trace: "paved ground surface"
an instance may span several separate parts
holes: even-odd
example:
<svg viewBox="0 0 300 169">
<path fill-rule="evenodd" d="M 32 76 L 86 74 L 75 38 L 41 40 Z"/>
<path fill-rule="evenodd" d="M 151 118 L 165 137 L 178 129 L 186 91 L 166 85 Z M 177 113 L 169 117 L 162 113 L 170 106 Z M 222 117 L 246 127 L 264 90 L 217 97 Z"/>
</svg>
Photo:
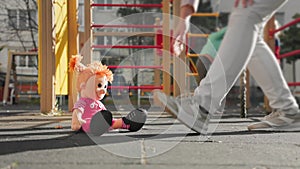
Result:
<svg viewBox="0 0 300 169">
<path fill-rule="evenodd" d="M 12 107 L 0 107 L 0 169 L 37 169 L 41 168 L 70 169 L 95 168 L 99 169 L 120 168 L 155 168 L 190 169 L 194 168 L 215 169 L 300 169 L 300 132 L 284 132 L 264 131 L 250 132 L 245 129 L 247 125 L 260 119 L 263 115 L 258 108 L 250 111 L 248 118 L 239 118 L 239 110 L 232 109 L 226 110 L 219 123 L 213 120 L 211 126 L 215 126 L 217 130 L 206 136 L 199 135 L 191 131 L 167 114 L 163 112 L 157 111 L 150 112 L 146 125 L 138 132 L 133 133 L 124 131 L 112 131 L 99 137 L 95 137 L 89 136 L 83 133 L 76 133 L 70 130 L 70 114 L 66 113 L 61 116 L 46 116 L 41 114 L 37 111 L 31 110 L 24 111 L 24 109 L 36 108 L 34 106 L 24 105 L 29 107 Z M 126 111 L 122 112 L 114 112 L 115 117 L 126 114 Z"/>
</svg>

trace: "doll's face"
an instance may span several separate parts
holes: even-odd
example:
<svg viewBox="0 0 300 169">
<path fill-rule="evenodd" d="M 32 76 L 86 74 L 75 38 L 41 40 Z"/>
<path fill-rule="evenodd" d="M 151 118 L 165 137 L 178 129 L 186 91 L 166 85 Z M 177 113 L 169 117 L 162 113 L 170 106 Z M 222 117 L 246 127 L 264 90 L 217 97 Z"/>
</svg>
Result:
<svg viewBox="0 0 300 169">
<path fill-rule="evenodd" d="M 108 83 L 106 76 L 102 76 L 96 75 L 97 76 L 93 75 L 95 76 L 91 76 L 85 83 L 81 85 L 81 93 L 80 91 L 81 97 L 83 97 L 90 98 L 95 100 L 99 100 L 103 99 L 107 91 Z"/>
<path fill-rule="evenodd" d="M 95 87 L 96 99 L 98 100 L 102 100 L 107 92 L 108 82 L 106 76 L 101 76 L 97 75 L 95 79 Z"/>
</svg>

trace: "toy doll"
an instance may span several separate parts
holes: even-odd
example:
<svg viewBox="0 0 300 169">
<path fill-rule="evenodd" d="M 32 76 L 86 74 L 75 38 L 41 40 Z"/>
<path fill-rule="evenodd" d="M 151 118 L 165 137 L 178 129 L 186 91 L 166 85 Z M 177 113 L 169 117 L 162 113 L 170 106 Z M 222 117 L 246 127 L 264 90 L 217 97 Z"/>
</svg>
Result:
<svg viewBox="0 0 300 169">
<path fill-rule="evenodd" d="M 85 132 L 98 136 L 110 130 L 115 129 L 127 129 L 130 131 L 137 131 L 141 129 L 145 122 L 147 114 L 146 110 L 140 108 L 132 111 L 126 116 L 118 119 L 114 119 L 111 112 L 107 110 L 101 101 L 104 97 L 107 92 L 108 82 L 112 83 L 113 77 L 113 73 L 109 70 L 107 66 L 101 64 L 101 62 L 94 62 L 86 66 L 81 63 L 82 56 L 76 55 L 70 59 L 70 70 L 75 72 L 74 73 L 76 89 L 80 95 L 79 99 L 74 105 L 72 112 L 72 119 L 71 126 L 72 130 L 77 131 L 81 129 Z"/>
</svg>

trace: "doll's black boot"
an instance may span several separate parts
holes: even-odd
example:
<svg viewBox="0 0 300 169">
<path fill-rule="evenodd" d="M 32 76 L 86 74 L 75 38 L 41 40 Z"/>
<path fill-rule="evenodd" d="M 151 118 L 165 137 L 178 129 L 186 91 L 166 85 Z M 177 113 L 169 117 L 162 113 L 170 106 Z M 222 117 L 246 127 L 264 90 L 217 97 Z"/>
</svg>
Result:
<svg viewBox="0 0 300 169">
<path fill-rule="evenodd" d="M 129 131 L 137 131 L 141 129 L 145 123 L 147 118 L 147 111 L 145 109 L 139 108 L 137 109 L 136 109 L 127 114 L 127 116 L 122 118 L 124 123 Z"/>
</svg>

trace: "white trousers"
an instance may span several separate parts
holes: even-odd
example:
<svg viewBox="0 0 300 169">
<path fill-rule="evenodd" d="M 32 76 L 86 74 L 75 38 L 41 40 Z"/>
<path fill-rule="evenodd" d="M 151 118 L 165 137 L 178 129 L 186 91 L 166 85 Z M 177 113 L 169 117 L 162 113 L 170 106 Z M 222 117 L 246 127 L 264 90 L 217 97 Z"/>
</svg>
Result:
<svg viewBox="0 0 300 169">
<path fill-rule="evenodd" d="M 213 113 L 220 108 L 222 100 L 223 100 L 238 78 L 244 68 L 248 67 L 250 72 L 269 100 L 270 106 L 274 109 L 288 113 L 294 113 L 298 111 L 298 106 L 295 99 L 292 95 L 288 86 L 284 78 L 279 65 L 274 55 L 274 54 L 264 41 L 262 36 L 263 32 L 263 28 L 265 24 L 276 11 L 288 1 L 286 0 L 256 0 L 253 5 L 245 8 L 241 6 L 233 10 L 229 19 L 228 28 L 218 52 L 217 56 L 214 61 L 209 70 L 206 77 L 201 81 L 199 86 L 195 90 L 195 96 L 199 97 L 200 105 L 211 113 Z"/>
</svg>

